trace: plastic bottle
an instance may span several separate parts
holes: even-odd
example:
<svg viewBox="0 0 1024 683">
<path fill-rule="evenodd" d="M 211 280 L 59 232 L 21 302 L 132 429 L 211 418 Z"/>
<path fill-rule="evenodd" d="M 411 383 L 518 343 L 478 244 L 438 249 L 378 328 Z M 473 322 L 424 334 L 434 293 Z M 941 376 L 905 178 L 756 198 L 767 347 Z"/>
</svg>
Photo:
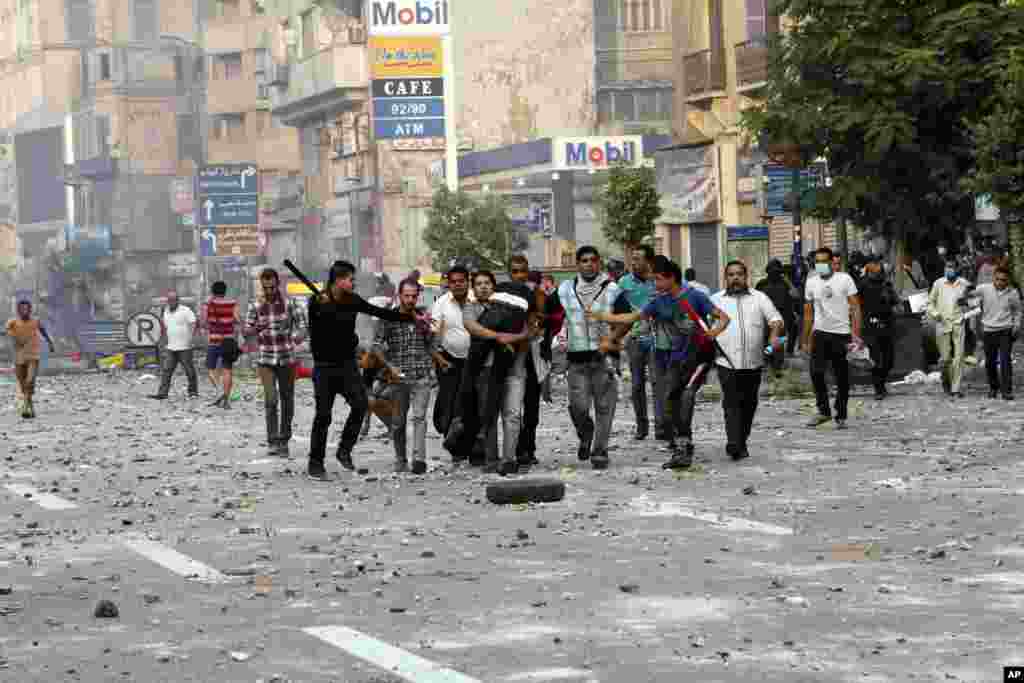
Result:
<svg viewBox="0 0 1024 683">
<path fill-rule="evenodd" d="M 769 345 L 765 347 L 764 354 L 767 356 L 773 355 L 774 351 L 773 346 L 769 344 Z M 779 339 L 779 343 L 784 349 L 786 342 L 787 338 L 784 336 Z"/>
</svg>

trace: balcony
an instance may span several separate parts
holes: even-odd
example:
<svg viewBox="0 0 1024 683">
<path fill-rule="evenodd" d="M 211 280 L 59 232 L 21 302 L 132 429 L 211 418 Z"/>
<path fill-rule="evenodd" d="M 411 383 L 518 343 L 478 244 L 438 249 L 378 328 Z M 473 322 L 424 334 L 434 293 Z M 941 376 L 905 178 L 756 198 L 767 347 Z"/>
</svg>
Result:
<svg viewBox="0 0 1024 683">
<path fill-rule="evenodd" d="M 364 45 L 336 45 L 289 64 L 287 85 L 273 87 L 272 101 L 274 113 L 282 118 L 286 123 L 323 114 L 335 109 L 346 100 L 362 100 L 368 96 L 365 91 L 369 85 L 368 55 Z"/>
<path fill-rule="evenodd" d="M 769 49 L 767 37 L 764 36 L 736 44 L 735 49 L 737 80 L 737 91 L 742 93 L 758 89 L 764 86 L 768 78 Z"/>
<path fill-rule="evenodd" d="M 685 94 L 688 102 L 698 102 L 724 96 L 725 86 L 724 56 L 710 49 L 706 49 L 684 56 L 683 61 L 683 69 L 685 81 Z"/>
</svg>

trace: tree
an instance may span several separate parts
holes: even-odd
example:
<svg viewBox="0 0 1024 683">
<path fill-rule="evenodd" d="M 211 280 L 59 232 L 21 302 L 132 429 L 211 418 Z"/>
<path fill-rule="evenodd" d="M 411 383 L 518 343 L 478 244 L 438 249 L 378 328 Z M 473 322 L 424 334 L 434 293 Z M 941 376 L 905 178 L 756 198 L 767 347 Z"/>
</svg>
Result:
<svg viewBox="0 0 1024 683">
<path fill-rule="evenodd" d="M 660 198 L 653 169 L 648 167 L 632 168 L 614 165 L 609 171 L 607 182 L 598 194 L 599 209 L 603 220 L 603 233 L 609 241 L 623 246 L 628 258 L 632 256 L 632 250 L 645 239 L 653 235 L 655 222 L 662 212 L 659 203 Z"/>
<path fill-rule="evenodd" d="M 991 113 L 970 127 L 975 145 L 975 168 L 963 182 L 965 189 L 977 195 L 989 195 L 1010 225 L 1010 240 L 1015 278 L 1019 283 L 1024 280 L 1024 189 L 1024 52 L 1015 51 L 1001 80 Z"/>
<path fill-rule="evenodd" d="M 970 124 L 986 115 L 1011 46 L 1024 40 L 1024 9 L 997 2 L 970 2 L 963 0 L 781 0 L 773 6 L 791 28 L 772 41 L 768 83 L 762 103 L 744 114 L 743 123 L 770 155 L 786 147 L 798 149 L 803 165 L 824 156 L 832 180 L 831 187 L 817 189 L 815 214 L 828 220 L 844 209 L 854 222 L 927 249 L 929 239 L 954 239 L 973 219 L 973 199 L 960 182 L 974 164 Z"/>
<path fill-rule="evenodd" d="M 513 224 L 506 211 L 501 196 L 490 194 L 482 202 L 461 190 L 456 193 L 449 191 L 447 187 L 442 187 L 435 192 L 428 214 L 428 223 L 424 232 L 424 241 L 434 254 L 433 263 L 435 269 L 443 272 L 455 261 L 474 264 L 478 267 L 497 271 L 504 270 L 512 253 L 523 246 L 516 238 Z"/>
</svg>

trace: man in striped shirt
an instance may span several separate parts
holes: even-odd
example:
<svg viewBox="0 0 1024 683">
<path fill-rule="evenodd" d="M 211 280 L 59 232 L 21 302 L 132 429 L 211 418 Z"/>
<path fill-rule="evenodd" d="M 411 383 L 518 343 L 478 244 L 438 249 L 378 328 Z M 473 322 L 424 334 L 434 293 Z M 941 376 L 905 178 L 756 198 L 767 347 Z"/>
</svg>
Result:
<svg viewBox="0 0 1024 683">
<path fill-rule="evenodd" d="M 229 409 L 229 400 L 233 383 L 232 367 L 238 356 L 238 346 L 235 336 L 236 326 L 241 324 L 237 302 L 226 297 L 227 285 L 222 280 L 213 284 L 211 290 L 213 295 L 203 308 L 202 323 L 208 334 L 207 368 L 211 382 L 224 393 L 221 397 L 211 405 Z"/>
<path fill-rule="evenodd" d="M 260 274 L 262 296 L 249 306 L 244 329 L 246 335 L 257 336 L 257 371 L 263 387 L 266 419 L 268 449 L 271 455 L 288 456 L 294 415 L 295 347 L 304 337 L 305 317 L 299 306 L 293 301 L 286 299 L 280 290 L 279 276 L 276 270 L 267 267 Z M 280 421 L 278 406 L 280 401 Z"/>
</svg>

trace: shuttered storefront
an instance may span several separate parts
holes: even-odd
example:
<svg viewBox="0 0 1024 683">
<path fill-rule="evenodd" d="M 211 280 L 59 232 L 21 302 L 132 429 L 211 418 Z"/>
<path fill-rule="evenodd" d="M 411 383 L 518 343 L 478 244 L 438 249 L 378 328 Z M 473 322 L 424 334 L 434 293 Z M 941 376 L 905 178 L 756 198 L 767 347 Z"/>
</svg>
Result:
<svg viewBox="0 0 1024 683">
<path fill-rule="evenodd" d="M 718 287 L 719 283 L 720 258 L 719 253 L 719 224 L 715 223 L 689 224 L 690 250 L 690 265 L 696 270 L 697 280 L 714 290 Z M 684 271 L 686 266 L 681 264 Z"/>
</svg>

